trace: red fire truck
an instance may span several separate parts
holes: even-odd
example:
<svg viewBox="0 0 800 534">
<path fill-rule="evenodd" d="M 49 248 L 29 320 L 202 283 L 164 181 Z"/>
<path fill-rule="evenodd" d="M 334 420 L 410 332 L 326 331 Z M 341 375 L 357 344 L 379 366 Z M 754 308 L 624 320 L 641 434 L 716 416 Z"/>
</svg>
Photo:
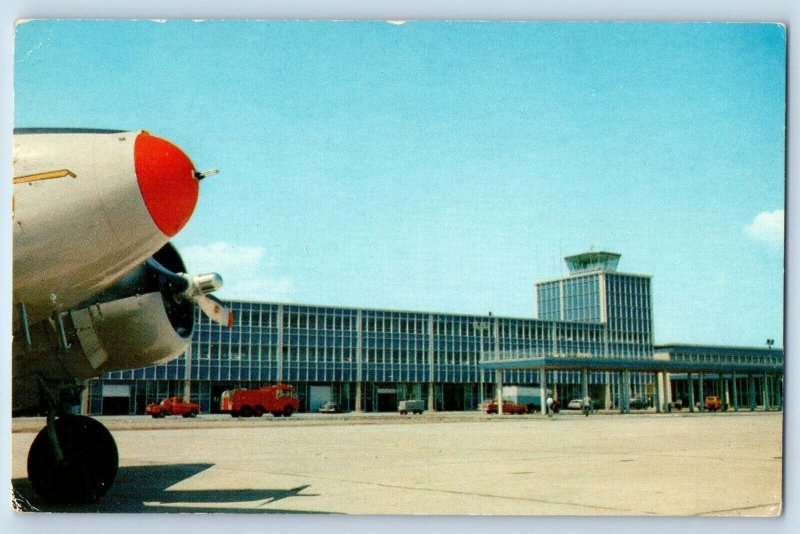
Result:
<svg viewBox="0 0 800 534">
<path fill-rule="evenodd" d="M 255 390 L 239 389 L 228 390 L 221 393 L 220 406 L 221 411 L 230 413 L 232 417 L 259 417 L 268 412 L 276 417 L 283 416 L 288 417 L 299 409 L 299 400 L 293 396 L 293 386 L 282 384 L 278 384 L 273 386 L 263 387 Z"/>
</svg>

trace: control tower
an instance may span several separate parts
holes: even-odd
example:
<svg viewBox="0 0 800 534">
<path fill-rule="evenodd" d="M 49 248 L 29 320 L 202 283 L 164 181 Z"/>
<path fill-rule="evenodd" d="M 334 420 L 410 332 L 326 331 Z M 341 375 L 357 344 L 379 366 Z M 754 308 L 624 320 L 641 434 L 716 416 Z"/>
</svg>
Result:
<svg viewBox="0 0 800 534">
<path fill-rule="evenodd" d="M 566 277 L 536 283 L 538 319 L 546 320 L 604 323 L 606 327 L 609 356 L 634 357 L 652 357 L 653 336 L 652 327 L 652 298 L 650 286 L 651 276 L 617 272 L 621 254 L 601 251 L 581 253 L 564 258 L 570 274 Z"/>
<path fill-rule="evenodd" d="M 589 252 L 571 256 L 564 258 L 571 275 L 583 272 L 593 271 L 597 270 L 611 272 L 616 271 L 621 255 L 616 253 L 604 252 Z"/>
</svg>

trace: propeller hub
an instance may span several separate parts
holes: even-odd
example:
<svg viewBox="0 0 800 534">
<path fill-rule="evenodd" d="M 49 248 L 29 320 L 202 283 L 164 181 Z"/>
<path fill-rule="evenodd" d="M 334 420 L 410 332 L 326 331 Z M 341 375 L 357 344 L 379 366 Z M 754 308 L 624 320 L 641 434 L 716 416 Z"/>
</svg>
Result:
<svg viewBox="0 0 800 534">
<path fill-rule="evenodd" d="M 222 277 L 216 273 L 210 273 L 193 276 L 193 284 L 205 295 L 218 290 L 222 287 L 223 283 Z"/>
</svg>

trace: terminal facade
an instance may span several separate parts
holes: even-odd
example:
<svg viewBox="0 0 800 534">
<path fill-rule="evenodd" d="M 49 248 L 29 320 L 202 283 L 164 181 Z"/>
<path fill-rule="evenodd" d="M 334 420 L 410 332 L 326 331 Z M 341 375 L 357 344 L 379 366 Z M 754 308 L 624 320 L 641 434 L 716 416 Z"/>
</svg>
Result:
<svg viewBox="0 0 800 534">
<path fill-rule="evenodd" d="M 716 357 L 726 360 L 765 358 L 782 369 L 784 351 L 777 349 L 675 345 L 656 347 L 653 337 L 653 310 L 649 276 L 617 272 L 619 254 L 592 252 L 565 258 L 570 275 L 536 284 L 538 319 L 241 301 L 229 301 L 237 320 L 232 328 L 218 326 L 196 310 L 194 338 L 186 354 L 168 363 L 140 369 L 109 373 L 88 383 L 88 412 L 94 414 L 143 414 L 146 404 L 173 395 L 189 395 L 207 413 L 218 412 L 221 392 L 237 387 L 254 388 L 281 382 L 295 386 L 303 411 L 316 411 L 326 400 L 334 400 L 349 411 L 395 411 L 401 399 L 423 399 L 432 410 L 476 410 L 483 400 L 495 396 L 495 384 L 527 386 L 539 385 L 544 377 L 550 392 L 564 402 L 588 393 L 600 407 L 613 408 L 630 397 L 651 398 L 662 387 L 661 395 L 688 399 L 689 384 L 698 392 L 724 391 L 719 375 L 707 374 L 699 389 L 691 374 L 675 375 L 676 380 L 661 383 L 652 373 L 635 371 L 622 380 L 619 374 L 598 368 L 582 374 L 578 369 L 507 368 L 494 372 L 479 364 L 505 354 L 523 353 L 532 358 L 563 358 L 570 361 L 599 361 L 603 359 L 646 363 L 659 354 L 675 354 L 677 358 Z M 772 373 L 770 383 L 755 381 L 756 399 L 769 395 L 774 407 L 781 390 L 780 374 Z M 743 393 L 750 386 L 742 383 Z"/>
</svg>

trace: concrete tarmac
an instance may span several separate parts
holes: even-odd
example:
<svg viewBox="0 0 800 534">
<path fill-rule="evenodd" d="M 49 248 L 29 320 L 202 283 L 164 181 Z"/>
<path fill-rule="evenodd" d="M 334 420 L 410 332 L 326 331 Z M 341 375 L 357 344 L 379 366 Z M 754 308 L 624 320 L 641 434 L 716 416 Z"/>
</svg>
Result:
<svg viewBox="0 0 800 534">
<path fill-rule="evenodd" d="M 26 477 L 26 453 L 44 419 L 12 419 L 12 479 L 17 510 L 76 512 L 189 512 L 486 515 L 670 515 L 775 516 L 782 508 L 782 412 L 751 412 L 703 414 L 597 414 L 587 417 L 564 411 L 554 416 L 488 416 L 477 413 L 441 413 L 407 417 L 396 414 L 327 416 L 300 413 L 289 418 L 232 419 L 226 416 L 202 415 L 196 419 L 132 417 L 99 417 L 116 438 L 121 464 L 114 486 L 100 503 L 84 506 L 50 506 L 38 500 Z"/>
</svg>

